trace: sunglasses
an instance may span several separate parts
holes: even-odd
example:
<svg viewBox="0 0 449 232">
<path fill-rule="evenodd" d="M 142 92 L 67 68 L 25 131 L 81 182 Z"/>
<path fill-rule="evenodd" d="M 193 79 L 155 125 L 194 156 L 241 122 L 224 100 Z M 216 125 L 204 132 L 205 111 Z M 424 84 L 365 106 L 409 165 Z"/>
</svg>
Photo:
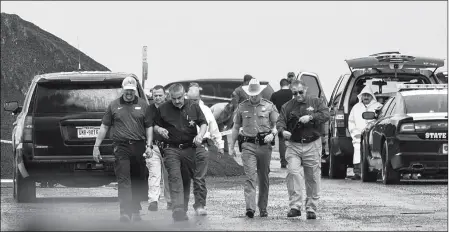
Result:
<svg viewBox="0 0 449 232">
<path fill-rule="evenodd" d="M 304 91 L 300 90 L 302 91 L 297 91 L 293 92 L 293 95 L 297 96 L 298 95 L 303 95 L 304 93 Z"/>
</svg>

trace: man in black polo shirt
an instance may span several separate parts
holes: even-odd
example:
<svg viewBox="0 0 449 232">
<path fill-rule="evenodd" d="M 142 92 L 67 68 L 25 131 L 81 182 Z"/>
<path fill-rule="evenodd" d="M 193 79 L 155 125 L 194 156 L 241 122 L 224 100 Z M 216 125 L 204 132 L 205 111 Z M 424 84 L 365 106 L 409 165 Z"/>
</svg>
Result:
<svg viewBox="0 0 449 232">
<path fill-rule="evenodd" d="M 140 221 L 141 200 L 144 199 L 142 188 L 146 185 L 145 174 L 146 168 L 144 154 L 151 157 L 152 153 L 153 122 L 150 117 L 149 106 L 143 99 L 137 97 L 137 82 L 135 78 L 131 77 L 127 77 L 122 81 L 123 95 L 119 98 L 110 103 L 103 118 L 101 127 L 93 149 L 93 157 L 96 162 L 100 162 L 102 158 L 99 149 L 102 142 L 109 129 L 112 128 L 112 136 L 114 149 L 115 163 L 115 174 L 117 178 L 118 186 L 118 196 L 120 203 L 120 221 L 128 222 L 132 219 L 134 221 Z"/>
<path fill-rule="evenodd" d="M 169 89 L 170 100 L 160 105 L 154 120 L 154 130 L 163 137 L 162 145 L 164 156 L 164 163 L 167 169 L 173 210 L 172 217 L 176 221 L 188 220 L 187 214 L 191 181 L 193 177 L 195 169 L 195 155 L 197 146 L 201 146 L 207 127 L 207 121 L 198 104 L 188 99 L 185 99 L 185 90 L 181 84 L 173 84 Z M 197 132 L 197 124 L 201 128 Z"/>
<path fill-rule="evenodd" d="M 285 79 L 281 79 L 280 84 L 281 89 L 278 91 L 272 94 L 271 97 L 270 101 L 275 105 L 279 113 L 280 111 L 281 113 L 281 106 L 293 98 L 292 92 L 289 87 L 290 83 L 287 79 L 283 78 Z M 278 135 L 279 139 L 279 144 L 278 142 L 280 156 L 281 168 L 286 168 L 288 162 L 287 161 L 285 157 L 285 153 L 286 149 L 285 145 L 285 141 L 281 134 Z"/>
</svg>

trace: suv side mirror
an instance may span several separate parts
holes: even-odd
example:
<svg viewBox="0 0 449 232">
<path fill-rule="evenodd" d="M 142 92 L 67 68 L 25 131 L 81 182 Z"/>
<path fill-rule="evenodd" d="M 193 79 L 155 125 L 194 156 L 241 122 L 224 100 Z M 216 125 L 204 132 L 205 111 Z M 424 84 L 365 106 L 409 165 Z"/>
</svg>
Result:
<svg viewBox="0 0 449 232">
<path fill-rule="evenodd" d="M 371 112 L 367 111 L 369 112 L 363 112 L 362 114 L 362 118 L 368 120 L 372 119 L 376 119 L 376 115 L 375 112 Z"/>
</svg>

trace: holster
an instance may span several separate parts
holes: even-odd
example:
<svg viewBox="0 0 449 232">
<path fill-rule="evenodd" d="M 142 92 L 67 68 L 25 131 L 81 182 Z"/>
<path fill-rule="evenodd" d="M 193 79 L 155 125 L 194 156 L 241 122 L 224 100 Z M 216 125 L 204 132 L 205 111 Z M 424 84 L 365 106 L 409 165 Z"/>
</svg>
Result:
<svg viewBox="0 0 449 232">
<path fill-rule="evenodd" d="M 244 141 L 244 136 L 240 134 L 238 136 L 238 142 L 239 152 L 242 152 L 242 145 Z"/>
<path fill-rule="evenodd" d="M 257 139 L 260 141 L 264 141 L 265 136 L 269 135 L 270 134 L 272 133 L 270 132 L 265 132 L 263 133 L 258 133 L 257 135 Z M 275 145 L 275 139 L 274 137 L 270 144 L 273 146 Z"/>
<path fill-rule="evenodd" d="M 158 141 L 153 142 L 156 144 L 159 149 L 161 156 L 162 157 L 166 156 L 164 154 L 164 142 Z"/>
</svg>

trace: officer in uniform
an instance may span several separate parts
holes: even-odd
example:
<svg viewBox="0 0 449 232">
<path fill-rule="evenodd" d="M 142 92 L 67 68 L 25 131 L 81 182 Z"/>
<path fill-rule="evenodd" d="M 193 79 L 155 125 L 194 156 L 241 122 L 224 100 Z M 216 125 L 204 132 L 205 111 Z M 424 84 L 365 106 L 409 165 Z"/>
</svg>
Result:
<svg viewBox="0 0 449 232">
<path fill-rule="evenodd" d="M 302 197 L 303 197 L 301 183 L 305 180 L 307 200 L 306 205 L 307 219 L 316 219 L 317 202 L 319 198 L 320 183 L 321 177 L 321 154 L 322 150 L 321 135 L 321 128 L 324 123 L 329 120 L 329 112 L 328 108 L 320 98 L 311 97 L 306 95 L 307 88 L 304 83 L 298 80 L 293 80 L 290 87 L 292 91 L 294 98 L 283 105 L 277 123 L 277 129 L 283 136 L 286 140 L 286 158 L 288 162 L 287 168 L 288 172 L 287 179 L 287 186 L 290 203 L 289 202 L 290 210 L 287 216 L 292 217 L 301 216 Z M 303 172 L 300 171 L 303 167 Z"/>
<path fill-rule="evenodd" d="M 195 169 L 195 161 L 196 147 L 202 146 L 203 138 L 207 128 L 207 121 L 199 105 L 190 99 L 185 99 L 185 90 L 181 84 L 177 83 L 169 87 L 169 96 L 171 101 L 167 101 L 158 107 L 157 112 L 154 119 L 155 123 L 154 127 L 155 131 L 163 137 L 162 141 L 158 144 L 160 150 L 164 155 L 164 163 L 168 173 L 169 186 L 172 205 L 172 216 L 175 221 L 179 221 L 188 220 L 186 213 L 188 209 L 188 205 L 190 194 L 190 189 L 191 181 L 194 177 Z M 197 126 L 200 128 L 198 131 Z"/>
<path fill-rule="evenodd" d="M 115 163 L 115 174 L 117 178 L 118 186 L 118 196 L 120 203 L 120 221 L 125 222 L 141 220 L 140 213 L 141 207 L 140 202 L 144 199 L 143 188 L 146 187 L 146 170 L 144 153 L 151 158 L 152 152 L 153 122 L 150 116 L 149 106 L 146 101 L 136 96 L 137 92 L 137 80 L 133 77 L 129 76 L 122 81 L 123 95 L 119 98 L 110 103 L 103 118 L 99 133 L 94 145 L 93 154 L 94 161 L 98 162 L 102 159 L 99 148 L 109 129 L 112 128 L 112 137 L 114 149 Z"/>
<path fill-rule="evenodd" d="M 250 96 L 249 100 L 244 101 L 238 105 L 234 118 L 234 125 L 232 131 L 232 139 L 229 149 L 231 155 L 235 155 L 235 150 L 234 146 L 237 139 L 239 137 L 239 147 L 241 148 L 243 165 L 247 180 L 245 182 L 244 191 L 246 206 L 246 216 L 253 219 L 256 207 L 256 180 L 259 179 L 259 190 L 258 205 L 261 218 L 269 216 L 267 210 L 269 187 L 269 181 L 270 163 L 272 151 L 272 147 L 277 131 L 275 127 L 276 121 L 278 117 L 278 112 L 274 104 L 267 100 L 262 98 L 260 93 L 267 86 L 261 86 L 257 79 L 252 79 L 247 86 L 243 87 L 244 91 Z M 239 136 L 239 130 L 243 126 L 242 135 Z"/>
</svg>

